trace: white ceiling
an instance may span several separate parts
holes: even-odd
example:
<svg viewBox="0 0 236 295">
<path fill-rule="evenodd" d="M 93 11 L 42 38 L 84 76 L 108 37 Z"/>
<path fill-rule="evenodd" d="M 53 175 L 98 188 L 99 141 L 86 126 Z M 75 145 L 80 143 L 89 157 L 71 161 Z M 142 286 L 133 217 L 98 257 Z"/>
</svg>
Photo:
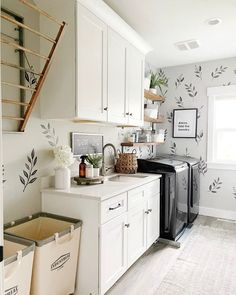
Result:
<svg viewBox="0 0 236 295">
<path fill-rule="evenodd" d="M 154 50 L 146 56 L 147 62 L 156 67 L 165 67 L 205 61 L 236 56 L 236 0 L 103 0 L 114 10 L 150 44 Z M 188 51 L 180 51 L 175 47 L 174 43 L 181 41 L 189 40 L 190 39 L 196 39 L 200 42 L 200 47 L 196 49 Z M 222 19 L 222 23 L 216 26 L 210 26 L 205 24 L 206 19 L 217 17 Z"/>
</svg>

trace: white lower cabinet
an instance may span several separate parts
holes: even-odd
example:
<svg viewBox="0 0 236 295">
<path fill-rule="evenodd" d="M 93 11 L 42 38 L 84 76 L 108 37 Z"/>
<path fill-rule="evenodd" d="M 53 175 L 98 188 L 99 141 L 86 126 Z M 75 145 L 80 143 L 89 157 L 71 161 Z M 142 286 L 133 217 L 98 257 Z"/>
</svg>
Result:
<svg viewBox="0 0 236 295">
<path fill-rule="evenodd" d="M 105 293 L 117 280 L 125 271 L 127 268 L 127 213 L 126 213 L 101 226 L 100 237 L 100 272 L 101 276 L 100 278 L 102 283 L 101 286 L 101 294 Z"/>
<path fill-rule="evenodd" d="M 128 267 L 130 266 L 145 252 L 146 248 L 146 229 L 145 208 L 145 204 L 143 201 L 141 204 L 134 208 L 129 211 L 128 216 L 128 240 L 127 251 Z"/>
<path fill-rule="evenodd" d="M 51 190 L 46 190 L 42 192 L 42 211 L 81 219 L 83 221 L 78 270 L 75 295 L 104 295 L 114 284 L 128 269 L 152 244 L 159 237 L 160 199 L 160 182 L 158 176 L 152 176 L 152 180 L 144 184 L 122 193 L 114 196 L 102 201 L 98 198 L 87 197 L 82 194 L 78 196 L 75 192 L 59 192 Z"/>
<path fill-rule="evenodd" d="M 159 236 L 159 216 L 160 218 L 159 207 L 160 202 L 159 193 L 159 189 L 155 189 L 160 182 L 156 182 L 156 186 L 144 185 L 129 191 L 127 195 L 128 201 L 127 212 L 122 214 L 106 223 L 101 225 L 100 232 L 100 272 L 101 294 L 104 294 L 117 280 L 153 243 Z M 107 213 L 102 210 L 103 214 L 108 215 L 116 210 L 120 210 L 122 207 L 122 202 L 116 200 L 113 206 L 108 207 Z M 118 200 L 124 198 L 124 194 L 115 198 Z M 109 204 L 113 203 L 109 200 L 104 202 Z M 104 215 L 100 217 L 104 220 Z"/>
<path fill-rule="evenodd" d="M 159 238 L 160 230 L 160 206 L 159 195 L 152 195 L 154 196 L 149 196 L 147 202 L 147 212 L 146 210 L 147 218 L 147 248 L 149 248 L 153 243 L 156 239 L 157 235 Z"/>
</svg>

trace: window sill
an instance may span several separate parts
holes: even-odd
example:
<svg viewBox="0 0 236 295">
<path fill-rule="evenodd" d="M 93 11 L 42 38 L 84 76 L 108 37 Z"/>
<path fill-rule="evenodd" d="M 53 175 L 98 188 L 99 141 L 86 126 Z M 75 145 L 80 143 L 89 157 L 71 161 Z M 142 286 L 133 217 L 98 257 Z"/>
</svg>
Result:
<svg viewBox="0 0 236 295">
<path fill-rule="evenodd" d="M 223 170 L 236 170 L 236 162 L 235 164 L 221 163 L 211 162 L 207 162 L 207 165 L 208 169 Z"/>
</svg>

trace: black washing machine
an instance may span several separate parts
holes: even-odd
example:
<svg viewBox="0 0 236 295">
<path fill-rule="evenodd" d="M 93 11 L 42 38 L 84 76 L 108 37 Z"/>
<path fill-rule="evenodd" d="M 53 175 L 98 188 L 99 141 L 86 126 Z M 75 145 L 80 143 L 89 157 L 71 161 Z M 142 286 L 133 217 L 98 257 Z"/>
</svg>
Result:
<svg viewBox="0 0 236 295">
<path fill-rule="evenodd" d="M 160 204 L 160 238 L 176 241 L 182 234 L 187 225 L 188 217 L 188 190 L 189 168 L 185 162 L 168 158 L 160 157 L 150 159 L 138 159 L 138 171 L 141 172 L 150 173 L 161 174 L 162 176 L 160 180 L 161 187 Z"/>
<path fill-rule="evenodd" d="M 189 183 L 188 194 L 189 192 L 188 199 L 188 224 L 192 224 L 197 217 L 199 213 L 200 190 L 200 175 L 198 167 L 199 165 L 199 159 L 191 157 L 177 155 L 165 154 L 164 154 L 157 156 L 163 158 L 168 158 L 182 161 L 187 163 L 189 167 Z"/>
</svg>

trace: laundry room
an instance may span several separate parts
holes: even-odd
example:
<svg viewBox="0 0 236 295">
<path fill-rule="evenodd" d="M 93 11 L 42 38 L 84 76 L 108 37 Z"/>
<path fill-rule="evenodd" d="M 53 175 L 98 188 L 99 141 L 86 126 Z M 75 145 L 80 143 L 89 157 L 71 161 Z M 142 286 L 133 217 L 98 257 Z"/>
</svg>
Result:
<svg viewBox="0 0 236 295">
<path fill-rule="evenodd" d="M 197 1 L 115 0 L 1 0 L 1 50 L 0 159 L 2 171 L 0 177 L 0 295 L 148 295 L 235 295 L 236 253 L 236 45 L 234 37 L 236 3 L 232 0 L 221 1 L 205 0 Z"/>
</svg>

